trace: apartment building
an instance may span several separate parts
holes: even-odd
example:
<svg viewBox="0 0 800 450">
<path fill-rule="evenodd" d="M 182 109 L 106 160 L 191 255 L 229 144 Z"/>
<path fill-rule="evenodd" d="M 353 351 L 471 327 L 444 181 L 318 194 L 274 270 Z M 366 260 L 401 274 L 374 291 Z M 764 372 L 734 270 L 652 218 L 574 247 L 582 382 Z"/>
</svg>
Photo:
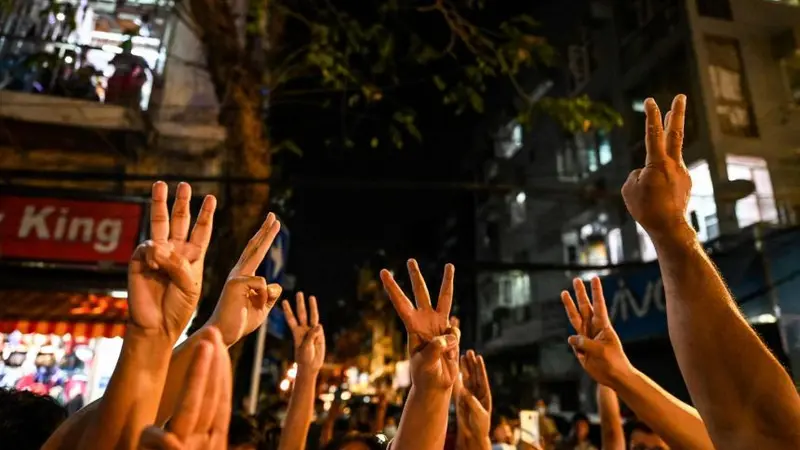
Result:
<svg viewBox="0 0 800 450">
<path fill-rule="evenodd" d="M 689 218 L 703 241 L 714 241 L 760 223 L 781 226 L 796 225 L 800 211 L 800 73 L 800 4 L 796 1 L 736 0 L 640 0 L 632 1 L 575 1 L 562 5 L 569 13 L 539 18 L 569 32 L 567 37 L 553 36 L 564 58 L 564 76 L 553 79 L 551 94 L 586 95 L 609 104 L 622 114 L 626 124 L 620 129 L 567 135 L 546 121 L 528 131 L 512 121 L 501 125 L 484 174 L 486 181 L 518 184 L 521 189 L 503 197 L 487 196 L 478 208 L 476 248 L 480 258 L 516 263 L 516 270 L 478 275 L 478 334 L 483 350 L 514 366 L 511 370 L 541 384 L 566 378 L 582 382 L 564 342 L 566 322 L 557 296 L 573 276 L 611 275 L 610 265 L 622 265 L 632 270 L 656 258 L 648 236 L 627 214 L 619 192 L 629 171 L 644 164 L 644 98 L 654 97 L 665 112 L 674 94 L 687 93 L 689 100 L 686 129 L 685 158 L 693 179 Z M 664 331 L 665 321 L 633 325 L 628 337 L 633 340 Z M 649 293 L 643 308 L 663 309 L 663 298 Z M 608 277 L 612 292 L 623 278 Z M 661 292 L 646 282 L 641 291 Z"/>
<path fill-rule="evenodd" d="M 29 349 L 40 345 L 42 354 L 74 356 L 82 362 L 70 377 L 68 392 L 59 397 L 64 403 L 92 401 L 102 395 L 116 360 L 125 326 L 127 307 L 126 267 L 133 250 L 146 233 L 148 212 L 146 200 L 152 181 L 147 174 L 214 176 L 221 174 L 224 129 L 217 124 L 218 105 L 205 66 L 205 58 L 183 2 L 167 0 L 72 0 L 68 1 L 18 0 L 0 10 L 0 334 L 5 342 L 19 341 Z M 204 194 L 216 193 L 217 184 L 194 184 L 193 208 L 198 210 Z M 16 381 L 6 376 L 3 382 L 12 387 Z"/>
</svg>

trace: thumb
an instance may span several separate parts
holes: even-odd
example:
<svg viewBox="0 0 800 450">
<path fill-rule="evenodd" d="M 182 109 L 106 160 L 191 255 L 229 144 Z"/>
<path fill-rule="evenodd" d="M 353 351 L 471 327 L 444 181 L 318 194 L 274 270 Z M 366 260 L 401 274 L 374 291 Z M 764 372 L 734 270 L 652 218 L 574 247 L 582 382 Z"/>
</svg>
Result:
<svg viewBox="0 0 800 450">
<path fill-rule="evenodd" d="M 227 282 L 236 286 L 236 295 L 238 296 L 244 293 L 249 301 L 251 303 L 259 309 L 268 303 L 269 293 L 269 286 L 268 286 L 265 278 L 258 276 L 240 276 L 231 279 Z"/>
<path fill-rule="evenodd" d="M 591 355 L 597 355 L 603 351 L 603 344 L 595 340 L 590 339 L 582 335 L 573 335 L 568 338 L 568 343 L 576 350 L 581 353 Z"/>
<path fill-rule="evenodd" d="M 421 353 L 425 361 L 431 363 L 435 362 L 442 358 L 446 352 L 457 347 L 458 343 L 457 337 L 452 334 L 447 334 L 447 335 L 435 337 L 429 344 L 425 346 Z"/>
</svg>

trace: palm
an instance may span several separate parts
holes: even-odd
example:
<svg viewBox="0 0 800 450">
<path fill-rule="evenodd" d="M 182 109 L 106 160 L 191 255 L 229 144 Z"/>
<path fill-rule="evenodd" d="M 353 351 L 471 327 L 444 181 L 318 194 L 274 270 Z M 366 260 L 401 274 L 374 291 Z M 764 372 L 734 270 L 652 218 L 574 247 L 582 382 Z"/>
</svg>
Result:
<svg viewBox="0 0 800 450">
<path fill-rule="evenodd" d="M 151 212 L 151 240 L 137 248 L 129 268 L 128 280 L 130 289 L 129 298 L 130 314 L 133 324 L 147 330 L 163 330 L 172 335 L 183 330 L 196 306 L 201 292 L 204 256 L 210 239 L 213 213 L 216 205 L 215 199 L 210 196 L 206 198 L 194 229 L 188 241 L 190 223 L 189 204 L 191 189 L 185 182 L 179 185 L 170 222 L 167 205 L 167 186 L 160 182 L 153 185 Z"/>
<path fill-rule="evenodd" d="M 422 352 L 418 351 L 412 355 L 411 362 L 411 373 L 412 379 L 418 383 L 423 379 L 425 384 L 431 384 L 438 387 L 444 388 L 448 388 L 453 385 L 458 377 L 458 370 L 456 364 L 448 364 L 441 358 L 432 362 L 427 360 Z"/>
<path fill-rule="evenodd" d="M 309 367 L 313 370 L 319 370 L 323 365 L 325 354 L 325 345 L 324 332 L 319 322 L 317 299 L 310 295 L 307 309 L 304 294 L 299 291 L 296 295 L 296 316 L 287 300 L 283 302 L 283 309 L 294 340 L 295 352 L 295 358 L 298 365 Z"/>
</svg>

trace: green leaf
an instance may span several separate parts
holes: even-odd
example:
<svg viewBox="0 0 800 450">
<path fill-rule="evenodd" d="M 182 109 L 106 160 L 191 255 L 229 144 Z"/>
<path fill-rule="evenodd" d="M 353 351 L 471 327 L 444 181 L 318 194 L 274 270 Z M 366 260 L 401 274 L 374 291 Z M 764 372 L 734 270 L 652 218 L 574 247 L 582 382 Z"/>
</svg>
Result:
<svg viewBox="0 0 800 450">
<path fill-rule="evenodd" d="M 370 144 L 372 148 L 377 148 L 379 145 L 379 140 L 377 137 L 373 137 L 371 140 Z"/>
<path fill-rule="evenodd" d="M 436 87 L 441 91 L 445 90 L 447 86 L 443 79 L 438 74 L 433 76 L 433 81 Z"/>
<path fill-rule="evenodd" d="M 480 113 L 484 113 L 484 101 L 482 97 L 479 93 L 474 90 L 470 90 L 469 95 L 469 100 L 472 107 L 475 112 Z"/>
</svg>

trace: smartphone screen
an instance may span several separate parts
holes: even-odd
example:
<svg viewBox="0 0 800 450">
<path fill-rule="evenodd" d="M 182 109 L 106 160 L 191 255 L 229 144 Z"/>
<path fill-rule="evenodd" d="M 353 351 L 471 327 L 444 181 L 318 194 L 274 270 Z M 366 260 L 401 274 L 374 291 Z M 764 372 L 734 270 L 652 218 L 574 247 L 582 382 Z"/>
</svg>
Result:
<svg viewBox="0 0 800 450">
<path fill-rule="evenodd" d="M 525 443 L 539 445 L 540 443 L 539 414 L 537 411 L 531 410 L 520 410 L 520 429 L 521 431 L 520 440 Z"/>
</svg>

